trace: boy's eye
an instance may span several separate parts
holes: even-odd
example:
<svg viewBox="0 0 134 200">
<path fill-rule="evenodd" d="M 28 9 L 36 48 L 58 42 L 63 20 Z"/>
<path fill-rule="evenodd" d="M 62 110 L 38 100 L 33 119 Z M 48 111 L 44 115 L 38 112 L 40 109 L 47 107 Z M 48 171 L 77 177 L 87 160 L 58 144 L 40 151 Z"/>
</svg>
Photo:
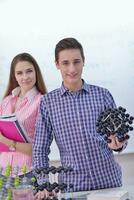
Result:
<svg viewBox="0 0 134 200">
<path fill-rule="evenodd" d="M 68 65 L 70 63 L 68 62 L 63 62 L 63 65 Z"/>
<path fill-rule="evenodd" d="M 78 64 L 82 62 L 79 60 L 75 60 L 74 59 L 73 64 Z M 66 65 L 72 64 L 70 63 L 71 62 L 65 61 L 61 64 Z"/>
<path fill-rule="evenodd" d="M 80 60 L 76 60 L 75 62 L 74 60 L 74 64 L 80 63 Z"/>
</svg>

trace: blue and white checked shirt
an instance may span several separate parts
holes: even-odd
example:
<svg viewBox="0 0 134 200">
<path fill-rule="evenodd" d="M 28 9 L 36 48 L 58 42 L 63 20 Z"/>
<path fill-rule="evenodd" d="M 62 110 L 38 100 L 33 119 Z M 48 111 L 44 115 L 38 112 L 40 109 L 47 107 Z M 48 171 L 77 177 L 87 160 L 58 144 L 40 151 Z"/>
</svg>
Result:
<svg viewBox="0 0 134 200">
<path fill-rule="evenodd" d="M 59 177 L 59 181 L 65 183 L 69 184 L 73 184 L 73 190 L 68 187 L 67 191 L 82 191 L 121 186 L 122 184 L 122 174 L 120 166 L 115 162 L 112 150 L 108 148 L 106 141 L 96 132 L 96 122 L 98 117 L 100 113 L 106 109 L 115 107 L 115 104 L 113 98 L 107 89 L 102 88 L 97 86 L 86 84 L 83 80 L 83 85 L 82 89 L 76 92 L 71 92 L 62 85 L 61 88 L 55 90 L 42 97 L 40 105 L 39 116 L 37 123 L 35 143 L 33 149 L 33 163 L 34 167 L 47 167 L 49 159 L 48 160 L 48 155 L 50 151 L 50 147 L 53 137 L 54 136 L 60 152 L 61 162 L 63 166 L 70 166 L 73 168 L 73 172 L 69 172 L 65 174 L 61 173 Z"/>
</svg>

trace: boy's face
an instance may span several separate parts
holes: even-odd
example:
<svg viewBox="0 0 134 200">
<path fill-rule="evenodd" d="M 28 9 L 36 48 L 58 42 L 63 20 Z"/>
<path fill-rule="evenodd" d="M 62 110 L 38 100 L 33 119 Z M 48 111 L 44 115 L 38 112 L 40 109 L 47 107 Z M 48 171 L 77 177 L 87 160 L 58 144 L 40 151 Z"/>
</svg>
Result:
<svg viewBox="0 0 134 200">
<path fill-rule="evenodd" d="M 81 87 L 82 83 L 81 76 L 84 64 L 81 54 L 79 49 L 67 49 L 59 52 L 59 58 L 57 63 L 56 61 L 56 65 L 59 70 L 60 70 L 63 80 L 65 87 L 71 90 L 79 90 Z"/>
</svg>

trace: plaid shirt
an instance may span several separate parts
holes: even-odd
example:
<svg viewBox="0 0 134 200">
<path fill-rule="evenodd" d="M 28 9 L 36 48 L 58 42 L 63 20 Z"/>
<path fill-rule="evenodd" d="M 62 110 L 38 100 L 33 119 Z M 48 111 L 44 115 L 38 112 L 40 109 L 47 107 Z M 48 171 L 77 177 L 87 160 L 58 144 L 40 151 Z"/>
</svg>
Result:
<svg viewBox="0 0 134 200">
<path fill-rule="evenodd" d="M 61 162 L 63 166 L 70 166 L 73 168 L 73 172 L 63 173 L 59 173 L 59 181 L 65 183 L 69 184 L 73 184 L 73 189 L 68 186 L 67 191 L 79 191 L 99 189 L 103 188 L 116 187 L 121 186 L 122 182 L 122 176 L 121 169 L 114 159 L 113 151 L 109 149 L 107 144 L 105 140 L 96 131 L 96 121 L 100 113 L 106 109 L 115 107 L 115 104 L 113 98 L 108 90 L 97 86 L 86 84 L 83 80 L 83 86 L 80 91 L 75 92 L 71 92 L 62 85 L 61 88 L 55 90 L 42 97 L 40 106 L 39 117 L 37 123 L 36 132 L 36 136 L 33 151 L 33 161 L 34 167 L 47 167 L 49 159 L 48 160 L 48 155 L 50 151 L 50 147 L 53 137 L 54 136 L 60 152 Z"/>
</svg>

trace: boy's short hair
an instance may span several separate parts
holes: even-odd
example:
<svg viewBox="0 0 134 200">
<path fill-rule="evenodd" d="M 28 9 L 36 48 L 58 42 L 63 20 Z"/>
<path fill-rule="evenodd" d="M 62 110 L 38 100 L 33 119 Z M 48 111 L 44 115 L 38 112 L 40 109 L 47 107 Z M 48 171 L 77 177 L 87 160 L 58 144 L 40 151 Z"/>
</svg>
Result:
<svg viewBox="0 0 134 200">
<path fill-rule="evenodd" d="M 59 55 L 60 51 L 68 49 L 79 49 L 84 63 L 85 59 L 83 48 L 81 44 L 74 38 L 65 38 L 61 40 L 56 44 L 55 51 L 55 60 L 57 63 L 59 59 Z"/>
</svg>

